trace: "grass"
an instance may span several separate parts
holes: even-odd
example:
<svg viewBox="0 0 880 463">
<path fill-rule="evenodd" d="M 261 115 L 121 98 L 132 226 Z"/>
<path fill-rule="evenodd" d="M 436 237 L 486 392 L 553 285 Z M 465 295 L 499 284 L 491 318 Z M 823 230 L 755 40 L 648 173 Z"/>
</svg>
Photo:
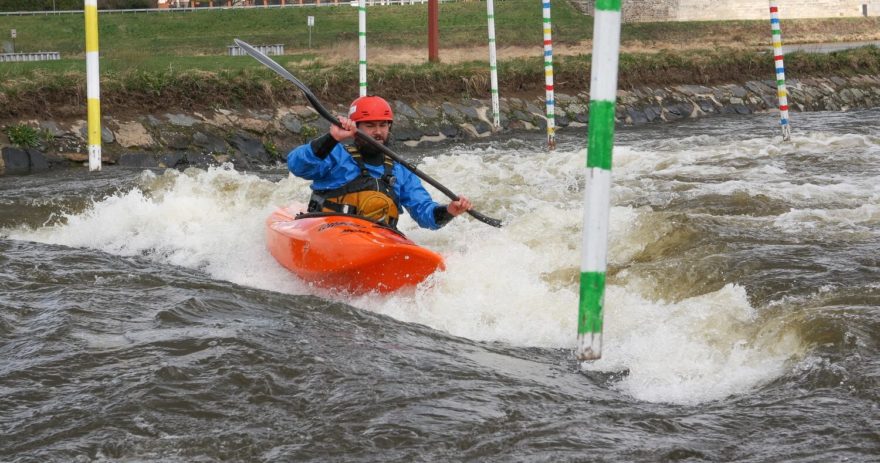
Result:
<svg viewBox="0 0 880 463">
<path fill-rule="evenodd" d="M 100 14 L 102 101 L 104 109 L 150 111 L 212 107 L 267 107 L 281 103 L 303 102 L 298 91 L 248 56 L 227 56 L 227 46 L 237 37 L 254 44 L 284 44 L 287 55 L 276 57 L 327 103 L 347 102 L 357 94 L 357 10 L 347 5 L 315 8 L 207 10 L 168 13 Z M 486 98 L 490 91 L 486 47 L 486 14 L 484 2 L 460 2 L 440 4 L 441 59 L 452 48 L 479 48 L 480 60 L 427 64 L 426 39 L 427 5 L 384 6 L 368 7 L 368 40 L 372 58 L 369 68 L 370 92 L 407 98 L 433 99 L 464 96 Z M 712 84 L 773 79 L 768 21 L 637 23 L 623 25 L 619 83 L 622 89 L 643 85 Z M 0 16 L 0 31 L 15 28 L 18 32 L 16 51 L 61 51 L 63 61 L 0 63 L 0 119 L 73 113 L 79 117 L 85 110 L 85 78 L 83 17 L 71 15 Z M 543 78 L 541 5 L 533 0 L 500 0 L 495 2 L 495 22 L 498 47 L 522 47 L 529 52 L 520 57 L 498 60 L 502 96 L 538 95 L 543 91 Z M 869 48 L 825 55 L 789 54 L 786 58 L 786 70 L 790 78 L 811 75 L 877 74 L 880 70 L 880 50 Z M 880 18 L 835 18 L 824 20 L 789 20 L 782 26 L 786 43 L 815 40 L 852 41 L 880 37 Z M 585 51 L 554 56 L 554 72 L 557 90 L 569 94 L 587 90 L 590 68 L 589 47 L 578 46 Z M 592 37 L 592 19 L 577 12 L 566 2 L 553 3 L 554 44 L 560 46 L 581 44 Z M 424 51 L 424 61 L 392 62 L 412 50 Z M 316 17 L 310 49 L 306 17 Z M 375 53 L 384 53 L 393 64 L 375 65 Z"/>
<path fill-rule="evenodd" d="M 284 44 L 287 52 L 304 53 L 309 51 L 309 30 L 306 17 L 315 16 L 315 26 L 311 31 L 311 44 L 316 49 L 331 47 L 342 42 L 358 40 L 358 24 L 357 9 L 350 6 L 330 6 L 313 8 L 202 10 L 169 13 L 101 14 L 99 20 L 100 48 L 107 58 L 145 53 L 178 56 L 223 55 L 235 37 L 256 44 Z M 63 56 L 82 57 L 84 42 L 84 20 L 79 14 L 29 16 L 0 16 L 0 31 L 16 28 L 18 32 L 16 51 L 60 51 Z M 378 6 L 368 8 L 368 41 L 382 47 L 408 46 L 427 46 L 427 4 L 422 5 Z M 496 34 L 499 42 L 515 45 L 540 44 L 542 39 L 541 4 L 522 0 L 503 0 L 496 7 Z M 458 2 L 442 4 L 440 19 L 441 36 L 444 47 L 471 46 L 476 40 L 485 44 L 486 13 L 484 4 L 477 2 Z M 571 8 L 567 3 L 560 3 L 555 9 L 556 41 L 563 42 L 582 40 L 591 35 L 591 21 Z"/>
<path fill-rule="evenodd" d="M 24 148 L 31 148 L 39 146 L 40 142 L 46 139 L 47 135 L 37 129 L 25 124 L 15 124 L 5 128 L 5 131 L 9 139 L 12 144 Z"/>
<path fill-rule="evenodd" d="M 169 108 L 194 109 L 217 107 L 224 108 L 261 108 L 304 103 L 300 91 L 267 69 L 246 67 L 209 71 L 194 69 L 176 69 L 171 66 L 157 71 L 134 69 L 106 73 L 102 81 L 102 106 L 108 110 L 163 111 Z M 720 50 L 673 53 L 621 54 L 619 85 L 623 89 L 641 86 L 664 86 L 684 84 L 710 85 L 727 83 L 751 80 L 769 80 L 773 78 L 772 57 L 769 53 L 742 50 Z M 464 97 L 487 98 L 489 91 L 489 74 L 484 62 L 465 62 L 451 65 L 378 66 L 371 69 L 370 80 L 372 92 L 408 100 L 436 101 L 440 99 Z M 84 112 L 85 76 L 80 72 L 56 72 L 32 71 L 27 77 L 0 81 L 0 118 L 13 118 L 36 114 L 57 116 L 62 111 Z M 880 73 L 880 48 L 869 47 L 824 55 L 793 53 L 785 58 L 788 76 L 842 76 Z M 312 62 L 298 64 L 284 63 L 327 104 L 347 102 L 356 97 L 357 67 L 346 64 L 325 66 Z M 501 93 L 505 96 L 535 96 L 543 93 L 543 61 L 539 58 L 522 58 L 499 62 Z M 557 91 L 570 94 L 586 91 L 590 76 L 590 58 L 587 54 L 561 57 L 553 62 Z"/>
<path fill-rule="evenodd" d="M 225 56 L 233 38 L 239 38 L 254 44 L 283 44 L 288 54 L 320 53 L 346 43 L 358 43 L 357 9 L 349 6 L 295 8 L 202 10 L 164 13 L 100 14 L 99 27 L 102 56 L 107 60 L 126 61 L 134 56 L 136 65 L 145 56 Z M 707 21 L 693 22 L 632 23 L 622 25 L 622 44 L 640 44 L 648 48 L 676 44 L 694 48 L 710 48 L 718 46 L 768 47 L 769 41 L 769 21 Z M 0 16 L 0 31 L 17 30 L 16 51 L 60 51 L 63 57 L 82 59 L 84 52 L 84 22 L 82 16 L 75 14 L 26 16 Z M 368 7 L 368 25 L 367 36 L 370 47 L 427 47 L 427 4 Z M 843 18 L 787 20 L 783 26 L 784 43 L 880 38 L 880 18 Z M 495 6 L 495 25 L 498 46 L 540 46 L 542 39 L 541 4 L 532 0 L 499 0 Z M 486 12 L 484 3 L 461 1 L 442 4 L 440 10 L 441 48 L 480 46 L 486 44 Z M 592 39 L 592 18 L 580 14 L 565 1 L 553 4 L 553 36 L 555 45 L 574 44 Z M 315 27 L 308 31 L 307 16 L 315 16 Z"/>
</svg>

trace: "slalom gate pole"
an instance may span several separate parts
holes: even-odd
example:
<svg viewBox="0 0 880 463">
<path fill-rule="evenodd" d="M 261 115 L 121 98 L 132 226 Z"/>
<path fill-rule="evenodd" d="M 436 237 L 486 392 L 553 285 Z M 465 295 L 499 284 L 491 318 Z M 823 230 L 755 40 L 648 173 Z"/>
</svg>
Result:
<svg viewBox="0 0 880 463">
<path fill-rule="evenodd" d="M 543 32 L 544 60 L 546 99 L 547 141 L 549 150 L 554 150 L 556 146 L 555 135 L 555 108 L 553 78 L 552 41 L 551 14 L 551 5 L 550 0 L 543 0 Z"/>
<path fill-rule="evenodd" d="M 577 359 L 582 360 L 593 360 L 601 358 L 606 269 L 612 157 L 613 150 L 621 19 L 621 0 L 595 0 L 594 28 L 590 92 L 588 149 L 585 175 L 586 179 L 581 271 L 578 325 Z"/>
<path fill-rule="evenodd" d="M 429 62 L 435 63 L 439 61 L 439 0 L 428 0 L 428 44 Z"/>
<path fill-rule="evenodd" d="M 97 0 L 84 0 L 84 5 L 87 71 L 87 110 L 89 165 L 89 171 L 101 171 L 101 125 L 100 102 L 99 52 L 98 15 Z"/>
<path fill-rule="evenodd" d="M 493 124 L 495 129 L 500 128 L 500 115 L 498 85 L 496 48 L 494 14 L 494 0 L 487 0 L 488 31 L 489 37 L 489 51 L 490 69 L 491 91 L 493 118 Z"/>
<path fill-rule="evenodd" d="M 359 40 L 359 96 L 367 96 L 367 64 L 366 41 L 366 0 L 358 0 L 359 34 L 358 32 Z"/>
<path fill-rule="evenodd" d="M 781 31 L 778 10 L 777 1 L 771 0 L 770 5 L 771 27 L 775 66 L 781 129 L 784 142 L 790 140 L 790 134 L 788 96 L 785 80 L 784 63 L 782 47 Z"/>
</svg>

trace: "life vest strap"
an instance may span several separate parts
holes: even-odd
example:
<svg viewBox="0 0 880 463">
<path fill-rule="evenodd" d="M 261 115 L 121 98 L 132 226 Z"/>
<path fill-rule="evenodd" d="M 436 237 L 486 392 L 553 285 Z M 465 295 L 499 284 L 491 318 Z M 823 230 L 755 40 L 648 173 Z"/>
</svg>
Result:
<svg viewBox="0 0 880 463">
<path fill-rule="evenodd" d="M 319 212 L 327 212 L 358 216 L 380 224 L 384 224 L 395 229 L 400 217 L 395 213 L 387 216 L 382 220 L 377 220 L 364 213 L 355 205 L 346 203 L 340 203 L 327 199 L 319 203 L 313 199 L 309 202 L 307 211 L 310 213 Z"/>
<path fill-rule="evenodd" d="M 360 207 L 367 207 L 361 202 L 360 192 L 377 192 L 381 197 L 385 197 L 387 206 L 384 221 L 392 227 L 396 227 L 399 215 L 398 198 L 394 191 L 393 160 L 385 155 L 383 162 L 384 172 L 380 178 L 373 177 L 367 169 L 360 152 L 353 146 L 345 146 L 347 150 L 360 169 L 360 175 L 340 187 L 327 190 L 314 190 L 308 205 L 308 212 L 336 212 L 344 214 L 367 216 L 376 213 L 369 210 L 361 210 Z"/>
</svg>

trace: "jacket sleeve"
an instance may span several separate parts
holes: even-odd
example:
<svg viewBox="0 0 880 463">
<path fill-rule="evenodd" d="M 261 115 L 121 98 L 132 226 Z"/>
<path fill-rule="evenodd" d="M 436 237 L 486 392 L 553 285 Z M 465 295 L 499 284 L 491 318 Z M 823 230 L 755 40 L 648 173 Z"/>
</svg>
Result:
<svg viewBox="0 0 880 463">
<path fill-rule="evenodd" d="M 399 170 L 395 176 L 400 183 L 399 198 L 401 204 L 421 227 L 434 230 L 439 228 L 443 225 L 436 222 L 434 210 L 439 207 L 444 207 L 433 200 L 428 192 L 423 186 L 420 179 L 414 174 L 407 169 L 397 165 Z"/>
<path fill-rule="evenodd" d="M 297 176 L 309 180 L 316 180 L 325 178 L 329 176 L 334 163 L 332 155 L 321 158 L 315 155 L 313 143 L 307 143 L 296 148 L 289 153 L 287 159 L 288 170 Z M 344 149 L 340 145 L 336 145 L 332 150 Z"/>
</svg>

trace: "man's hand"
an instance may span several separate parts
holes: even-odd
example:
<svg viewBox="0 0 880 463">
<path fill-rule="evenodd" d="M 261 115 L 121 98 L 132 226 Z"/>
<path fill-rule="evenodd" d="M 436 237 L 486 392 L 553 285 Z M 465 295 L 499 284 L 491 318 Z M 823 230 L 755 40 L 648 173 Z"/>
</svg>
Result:
<svg viewBox="0 0 880 463">
<path fill-rule="evenodd" d="M 453 216 L 457 216 L 473 208 L 473 206 L 471 202 L 468 198 L 463 196 L 459 196 L 459 199 L 450 203 L 447 207 L 447 211 Z"/>
<path fill-rule="evenodd" d="M 348 118 L 344 117 L 338 117 L 339 121 L 342 127 L 336 126 L 335 124 L 331 124 L 330 130 L 330 134 L 335 140 L 340 141 L 354 137 L 357 132 L 357 126 L 355 122 Z"/>
</svg>

